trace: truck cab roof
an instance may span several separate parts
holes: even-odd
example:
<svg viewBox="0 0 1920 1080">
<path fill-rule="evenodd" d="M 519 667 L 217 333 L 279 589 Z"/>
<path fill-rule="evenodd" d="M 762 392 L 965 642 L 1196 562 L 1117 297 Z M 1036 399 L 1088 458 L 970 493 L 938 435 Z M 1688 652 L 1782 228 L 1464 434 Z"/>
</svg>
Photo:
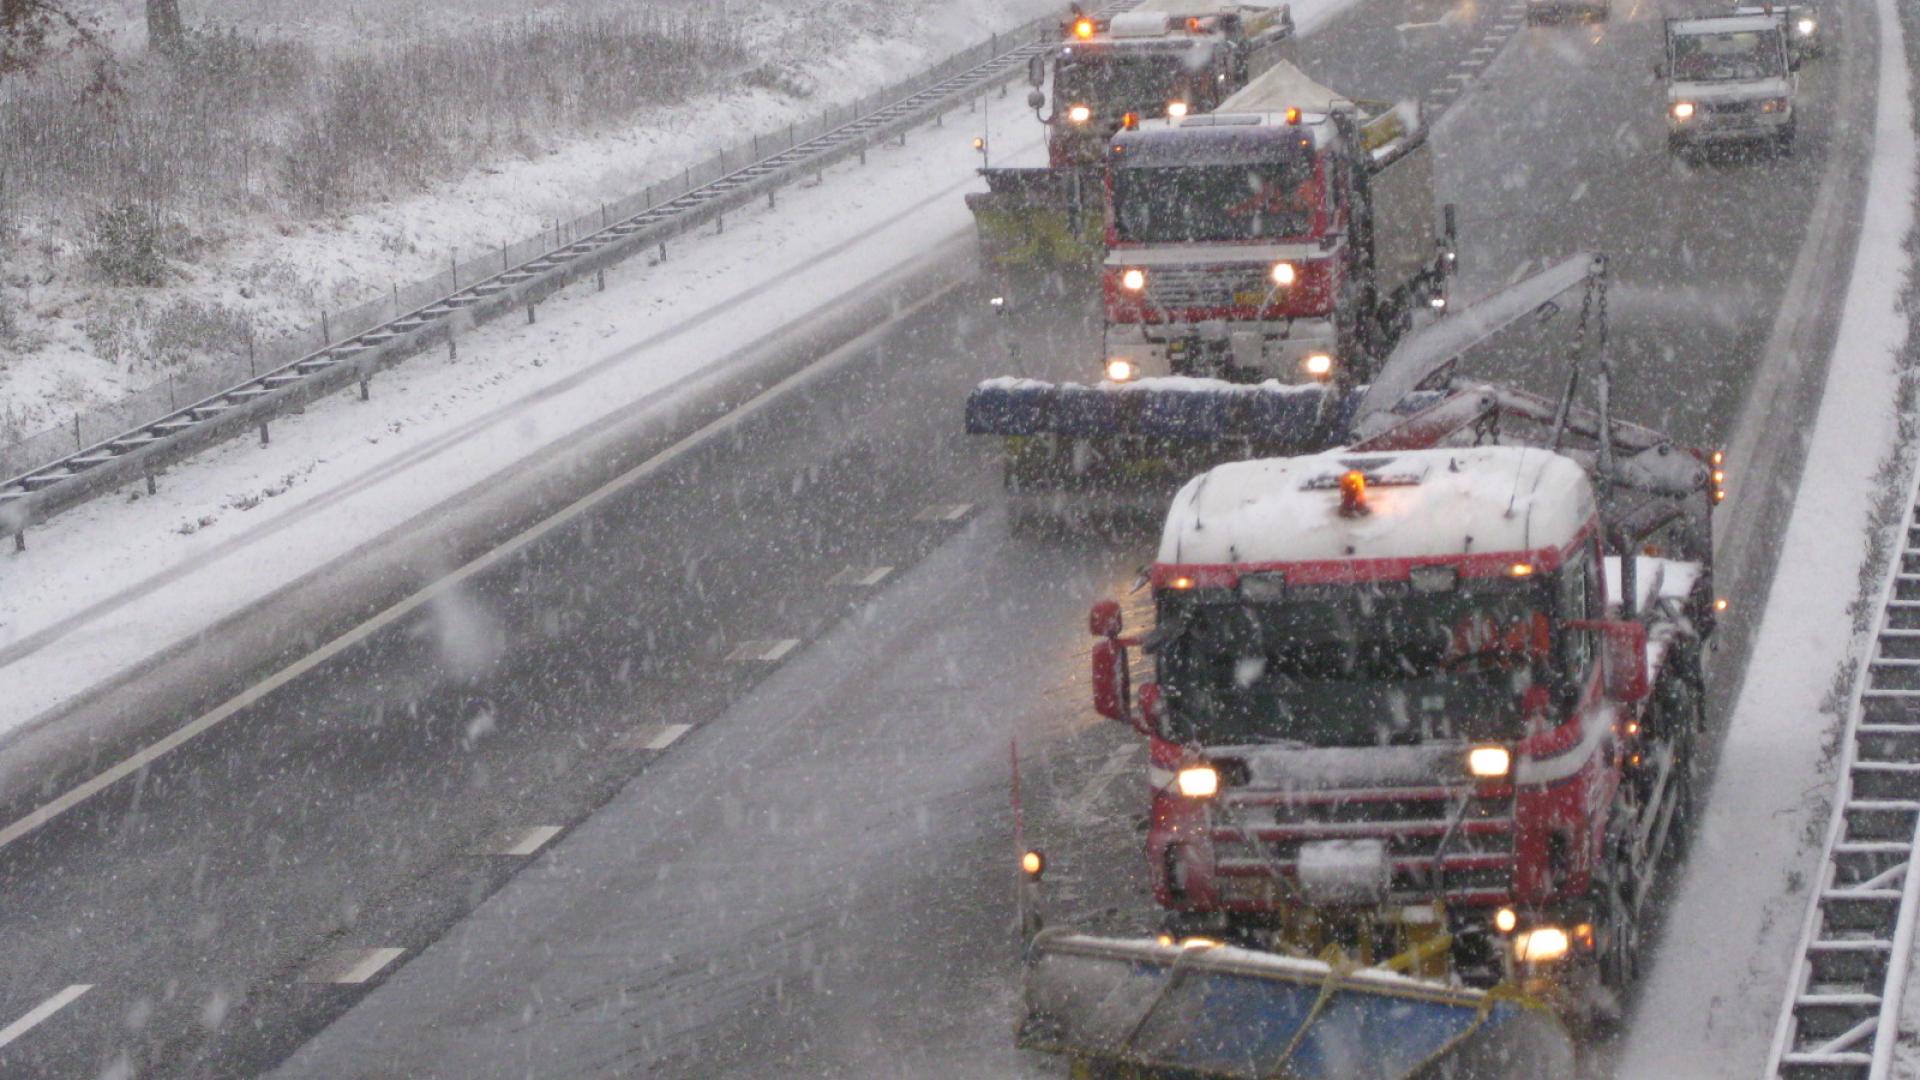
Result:
<svg viewBox="0 0 1920 1080">
<path fill-rule="evenodd" d="M 1220 465 L 1187 483 L 1175 498 L 1164 527 L 1156 562 L 1164 566 L 1245 566 L 1385 560 L 1455 561 L 1470 557 L 1564 552 L 1596 519 L 1595 497 L 1584 469 L 1569 458 L 1539 448 L 1490 446 L 1360 454 L 1339 450 L 1312 456 L 1244 461 Z M 1342 477 L 1357 471 L 1365 481 L 1364 512 L 1343 515 Z M 1497 573 L 1501 560 L 1489 564 Z"/>
</svg>

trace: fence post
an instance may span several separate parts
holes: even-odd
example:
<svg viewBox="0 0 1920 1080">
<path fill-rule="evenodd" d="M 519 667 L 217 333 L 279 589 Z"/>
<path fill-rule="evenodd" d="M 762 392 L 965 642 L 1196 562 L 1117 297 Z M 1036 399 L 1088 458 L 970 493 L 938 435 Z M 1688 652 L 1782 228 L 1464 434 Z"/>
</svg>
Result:
<svg viewBox="0 0 1920 1080">
<path fill-rule="evenodd" d="M 247 344 L 248 352 L 250 377 L 257 376 L 256 355 L 256 345 L 254 337 L 250 330 L 248 337 Z"/>
<path fill-rule="evenodd" d="M 606 288 L 605 268 L 597 270 L 596 276 L 598 291 L 604 292 Z"/>
<path fill-rule="evenodd" d="M 264 447 L 268 446 L 270 441 L 268 422 L 263 420 L 259 425 L 260 445 Z"/>
<path fill-rule="evenodd" d="M 81 420 L 80 416 L 77 412 L 73 418 L 73 428 L 76 445 L 76 452 L 84 449 L 84 444 L 81 435 Z"/>
<path fill-rule="evenodd" d="M 458 292 L 459 288 L 458 274 L 457 247 L 450 250 L 449 257 L 452 291 Z"/>
<path fill-rule="evenodd" d="M 323 340 L 323 345 L 331 345 L 330 331 L 328 323 L 328 313 L 324 308 L 321 312 L 321 325 Z"/>
</svg>

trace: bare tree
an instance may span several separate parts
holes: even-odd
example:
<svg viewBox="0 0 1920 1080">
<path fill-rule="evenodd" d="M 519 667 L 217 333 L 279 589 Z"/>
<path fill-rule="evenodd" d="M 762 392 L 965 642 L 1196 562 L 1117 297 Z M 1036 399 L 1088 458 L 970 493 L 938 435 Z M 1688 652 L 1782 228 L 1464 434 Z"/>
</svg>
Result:
<svg viewBox="0 0 1920 1080">
<path fill-rule="evenodd" d="M 149 34 L 149 46 L 155 50 L 165 53 L 173 52 L 182 41 L 184 31 L 178 0 L 146 0 L 146 15 Z"/>
<path fill-rule="evenodd" d="M 29 70 L 51 55 L 74 48 L 97 46 L 99 42 L 88 23 L 68 11 L 63 0 L 0 0 L 0 77 Z"/>
</svg>

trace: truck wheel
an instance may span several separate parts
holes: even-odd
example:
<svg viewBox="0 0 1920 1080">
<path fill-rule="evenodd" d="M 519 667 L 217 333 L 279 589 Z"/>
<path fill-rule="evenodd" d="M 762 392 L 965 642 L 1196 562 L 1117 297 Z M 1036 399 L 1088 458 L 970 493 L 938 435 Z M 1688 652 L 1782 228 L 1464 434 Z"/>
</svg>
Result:
<svg viewBox="0 0 1920 1080">
<path fill-rule="evenodd" d="M 1601 981 L 1614 1000 L 1601 1021 L 1604 1026 L 1616 1027 L 1625 1020 L 1627 996 L 1638 976 L 1641 928 L 1637 912 L 1633 908 L 1634 878 L 1631 871 L 1627 846 L 1622 842 L 1610 842 L 1607 857 L 1596 878 L 1596 890 L 1606 915 L 1606 943 L 1599 956 Z"/>
<path fill-rule="evenodd" d="M 1774 150 L 1777 156 L 1781 158 L 1790 158 L 1794 157 L 1795 127 L 1791 122 L 1776 138 Z"/>
</svg>

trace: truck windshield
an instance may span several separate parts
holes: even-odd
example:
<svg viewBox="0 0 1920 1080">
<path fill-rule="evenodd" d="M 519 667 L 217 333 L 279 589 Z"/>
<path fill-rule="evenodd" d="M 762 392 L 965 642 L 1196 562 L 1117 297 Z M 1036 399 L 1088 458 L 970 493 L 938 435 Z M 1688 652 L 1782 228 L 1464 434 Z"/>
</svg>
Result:
<svg viewBox="0 0 1920 1080">
<path fill-rule="evenodd" d="M 1749 32 L 1676 35 L 1673 40 L 1673 79 L 1680 81 L 1750 80 L 1782 76 L 1787 71 L 1775 32 Z"/>
<path fill-rule="evenodd" d="M 1206 242 L 1283 239 L 1307 235 L 1318 198 L 1312 160 L 1304 157 L 1282 162 L 1129 167 L 1116 170 L 1114 178 L 1115 229 L 1122 242 Z"/>
<path fill-rule="evenodd" d="M 1188 55 L 1163 53 L 1151 55 L 1083 55 L 1059 66 L 1055 74 L 1055 96 L 1063 109 L 1077 104 L 1088 106 L 1097 118 L 1116 119 L 1129 110 L 1145 116 L 1161 116 L 1170 102 L 1179 99 L 1197 107 L 1202 104 L 1189 99 L 1188 88 L 1190 69 Z"/>
<path fill-rule="evenodd" d="M 1439 593 L 1416 593 L 1405 583 L 1287 587 L 1285 600 L 1268 603 L 1209 603 L 1191 593 L 1163 593 L 1157 639 L 1167 738 L 1209 746 L 1290 743 L 1316 747 L 1406 745 L 1420 742 L 1518 738 L 1530 689 L 1548 677 L 1552 651 L 1544 585 L 1503 580 L 1463 580 L 1456 589 Z"/>
</svg>

